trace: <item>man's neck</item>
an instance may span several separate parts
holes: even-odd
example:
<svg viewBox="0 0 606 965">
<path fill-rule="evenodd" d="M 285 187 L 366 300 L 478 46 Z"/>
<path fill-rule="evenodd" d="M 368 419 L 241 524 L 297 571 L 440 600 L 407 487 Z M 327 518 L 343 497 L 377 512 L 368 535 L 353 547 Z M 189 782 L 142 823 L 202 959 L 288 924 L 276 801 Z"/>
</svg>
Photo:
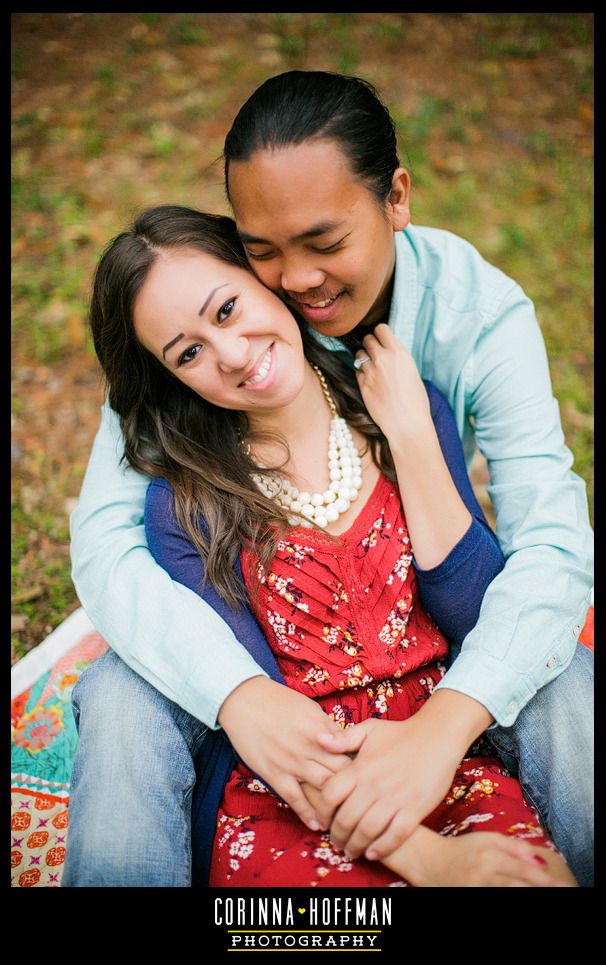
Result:
<svg viewBox="0 0 606 965">
<path fill-rule="evenodd" d="M 368 323 L 361 323 L 348 333 L 342 336 L 341 340 L 346 347 L 354 354 L 363 347 L 362 343 L 365 336 L 372 334 L 376 326 L 381 323 L 388 321 L 388 315 L 385 316 Z"/>
<path fill-rule="evenodd" d="M 346 346 L 353 354 L 357 351 L 362 348 L 362 342 L 365 336 L 372 333 L 377 325 L 381 323 L 388 323 L 394 284 L 395 270 L 394 268 L 389 284 L 379 300 L 364 319 L 353 329 L 345 335 L 340 338 Z"/>
</svg>

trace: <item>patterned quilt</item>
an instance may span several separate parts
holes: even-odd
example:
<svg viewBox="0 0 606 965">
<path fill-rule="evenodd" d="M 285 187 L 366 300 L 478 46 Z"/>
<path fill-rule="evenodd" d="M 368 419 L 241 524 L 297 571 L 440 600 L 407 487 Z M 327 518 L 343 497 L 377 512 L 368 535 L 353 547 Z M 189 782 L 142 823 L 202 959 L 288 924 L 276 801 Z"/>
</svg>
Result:
<svg viewBox="0 0 606 965">
<path fill-rule="evenodd" d="M 66 850 L 70 780 L 77 739 L 77 732 L 71 706 L 71 693 L 80 674 L 108 648 L 81 609 L 74 613 L 38 647 L 19 662 L 12 670 L 11 725 L 11 886 L 16 887 L 59 887 Z M 593 651 L 593 606 L 589 611 L 580 639 Z"/>
<path fill-rule="evenodd" d="M 70 702 L 73 686 L 84 669 L 107 649 L 107 645 L 80 609 L 38 647 L 13 668 L 13 694 L 11 704 L 11 882 L 13 887 L 55 887 L 60 885 L 66 848 L 70 779 L 77 738 L 77 732 Z"/>
</svg>

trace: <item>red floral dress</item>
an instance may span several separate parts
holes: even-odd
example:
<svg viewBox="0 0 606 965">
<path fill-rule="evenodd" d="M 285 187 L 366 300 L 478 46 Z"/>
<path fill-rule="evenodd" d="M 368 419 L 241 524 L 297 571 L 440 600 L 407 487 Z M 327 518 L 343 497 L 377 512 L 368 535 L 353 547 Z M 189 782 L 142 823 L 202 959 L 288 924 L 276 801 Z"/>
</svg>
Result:
<svg viewBox="0 0 606 965">
<path fill-rule="evenodd" d="M 418 597 L 410 543 L 397 488 L 382 476 L 352 526 L 335 542 L 319 531 L 297 527 L 280 543 L 269 573 L 263 573 L 254 561 L 262 581 L 259 596 L 251 595 L 254 609 L 288 686 L 318 701 L 323 710 L 343 728 L 371 717 L 396 720 L 408 719 L 426 701 L 445 672 L 446 640 L 424 609 Z M 319 886 L 368 887 L 406 884 L 397 875 L 379 863 L 362 858 L 352 861 L 331 846 L 329 833 L 313 832 L 241 763 L 231 774 L 218 815 L 209 885 L 217 887 L 296 887 Z M 480 830 L 498 831 L 552 847 L 534 809 L 524 800 L 520 786 L 495 757 L 468 757 L 460 764 L 447 797 L 423 823 L 442 834 L 455 835 Z M 245 575 L 251 557 L 242 560 Z"/>
</svg>

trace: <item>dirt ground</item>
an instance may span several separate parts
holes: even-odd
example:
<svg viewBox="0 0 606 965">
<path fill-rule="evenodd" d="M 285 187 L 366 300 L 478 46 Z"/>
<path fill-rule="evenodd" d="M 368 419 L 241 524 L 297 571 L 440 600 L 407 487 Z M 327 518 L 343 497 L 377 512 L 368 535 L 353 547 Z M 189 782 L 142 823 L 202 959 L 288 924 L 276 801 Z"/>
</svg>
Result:
<svg viewBox="0 0 606 965">
<path fill-rule="evenodd" d="M 99 417 L 103 390 L 86 331 L 86 303 L 93 264 L 102 246 L 138 206 L 169 200 L 225 211 L 219 158 L 224 135 L 240 104 L 265 77 L 294 66 L 355 72 L 372 79 L 412 132 L 408 144 L 423 222 L 451 228 L 516 266 L 517 251 L 495 235 L 494 222 L 508 223 L 506 173 L 519 172 L 515 187 L 551 200 L 559 188 L 550 146 L 570 142 L 577 157 L 591 163 L 593 114 L 589 68 L 592 28 L 590 15 L 382 14 L 20 14 L 13 14 L 13 163 L 15 187 L 13 217 L 14 315 L 12 354 L 13 603 L 12 608 L 12 663 L 38 642 L 79 604 L 69 578 L 68 515 L 76 502 Z M 568 370 L 561 375 L 571 433 L 591 432 L 593 421 L 587 404 L 575 400 Z M 591 344 L 583 320 L 575 340 L 574 378 L 584 379 L 591 364 Z M 473 479 L 485 505 L 485 469 L 479 460 Z M 544 172 L 531 183 L 528 170 Z"/>
</svg>

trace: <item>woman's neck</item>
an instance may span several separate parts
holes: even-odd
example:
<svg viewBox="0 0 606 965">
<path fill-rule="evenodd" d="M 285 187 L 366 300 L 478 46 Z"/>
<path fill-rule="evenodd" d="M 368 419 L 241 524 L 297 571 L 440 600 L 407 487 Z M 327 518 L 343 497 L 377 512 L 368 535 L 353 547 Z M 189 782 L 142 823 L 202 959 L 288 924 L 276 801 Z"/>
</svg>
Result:
<svg viewBox="0 0 606 965">
<path fill-rule="evenodd" d="M 328 462 L 328 440 L 332 414 L 319 379 L 312 367 L 306 363 L 304 384 L 297 398 L 289 405 L 273 413 L 255 413 L 251 423 L 252 431 L 275 432 L 288 443 L 289 461 L 284 463 L 285 455 L 284 448 L 277 443 L 260 441 L 253 443 L 253 457 L 257 464 L 268 468 L 279 467 L 300 491 L 311 493 L 324 493 L 331 484 Z M 352 430 L 352 435 L 358 451 L 362 454 L 363 482 L 359 497 L 337 520 L 328 524 L 326 531 L 334 535 L 341 533 L 353 524 L 360 510 L 366 503 L 377 481 L 379 471 L 373 461 L 370 449 L 359 432 Z"/>
<path fill-rule="evenodd" d="M 287 442 L 292 453 L 307 449 L 313 442 L 323 453 L 326 448 L 331 417 L 330 410 L 318 377 L 310 363 L 306 362 L 304 372 L 304 380 L 301 390 L 295 399 L 287 405 L 275 410 L 257 411 L 249 414 L 249 424 L 254 433 L 276 433 Z M 273 464 L 283 461 L 283 450 L 278 451 L 278 447 L 269 443 L 260 443 L 254 446 L 255 454 L 260 458 L 262 454 L 267 458 L 270 454 L 274 454 Z M 266 461 L 268 466 L 273 463 Z"/>
</svg>

